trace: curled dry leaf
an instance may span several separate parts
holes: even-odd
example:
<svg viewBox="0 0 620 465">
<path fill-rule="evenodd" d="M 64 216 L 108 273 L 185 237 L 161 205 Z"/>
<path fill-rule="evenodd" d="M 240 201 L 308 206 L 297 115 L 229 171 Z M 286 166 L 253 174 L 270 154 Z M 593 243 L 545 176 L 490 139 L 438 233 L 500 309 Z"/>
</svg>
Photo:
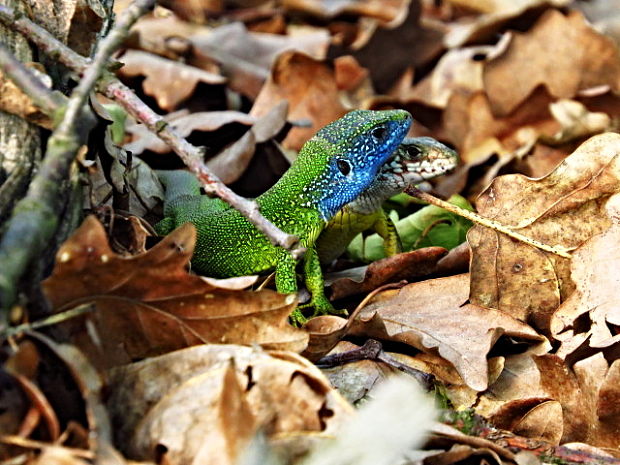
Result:
<svg viewBox="0 0 620 465">
<path fill-rule="evenodd" d="M 360 267 L 330 274 L 326 276 L 326 282 L 332 289 L 331 299 L 336 300 L 353 295 L 370 292 L 385 284 L 402 280 L 411 280 L 430 275 L 435 269 L 438 261 L 447 254 L 446 248 L 438 247 L 428 247 L 417 250 L 399 254 L 373 262 L 368 266 Z"/>
<path fill-rule="evenodd" d="M 490 42 L 495 35 L 499 33 L 508 22 L 537 15 L 537 11 L 551 7 L 563 7 L 570 3 L 570 0 L 495 0 L 491 1 L 481 0 L 450 0 L 451 3 L 462 4 L 468 8 L 471 2 L 473 8 L 484 13 L 472 19 L 468 19 L 450 24 L 444 42 L 448 48 L 456 48 L 465 44 Z"/>
<path fill-rule="evenodd" d="M 411 67 L 422 67 L 437 57 L 444 50 L 442 28 L 433 24 L 424 24 L 420 22 L 421 9 L 420 0 L 412 0 L 405 3 L 404 7 L 400 9 L 399 14 L 388 24 L 380 26 L 373 22 L 362 22 L 353 44 L 333 44 L 327 56 L 332 57 L 350 54 L 354 56 L 358 62 L 369 70 L 373 84 L 379 93 L 387 93 L 395 85 L 406 70 Z M 377 57 L 381 57 L 381 65 L 377 67 Z M 357 2 L 363 4 L 368 2 Z"/>
<path fill-rule="evenodd" d="M 179 351 L 115 369 L 111 372 L 110 381 L 111 395 L 108 402 L 116 429 L 117 440 L 131 457 L 154 460 L 159 451 L 165 450 L 168 463 L 234 464 L 250 440 L 260 429 L 270 438 L 286 436 L 294 443 L 303 447 L 304 439 L 317 433 L 330 434 L 352 413 L 352 409 L 333 388 L 317 368 L 303 358 L 291 352 L 271 351 L 232 345 L 204 345 Z"/>
<path fill-rule="evenodd" d="M 51 130 L 53 126 L 50 117 L 43 113 L 39 108 L 35 106 L 31 100 L 12 80 L 8 78 L 0 71 L 0 110 L 16 115 L 45 128 Z M 46 74 L 38 72 L 35 66 L 28 66 L 46 86 L 51 86 L 51 79 Z"/>
<path fill-rule="evenodd" d="M 217 130 L 223 126 L 228 124 L 237 123 L 250 126 L 257 121 L 257 119 L 245 113 L 233 111 L 198 112 L 190 114 L 181 111 L 167 116 L 166 120 L 177 132 L 182 137 L 188 137 L 194 131 L 200 131 L 209 132 Z M 133 135 L 133 139 L 130 143 L 123 145 L 125 150 L 130 151 L 134 154 L 140 154 L 145 150 L 149 150 L 157 153 L 164 154 L 172 151 L 169 146 L 155 135 L 147 128 L 142 124 L 134 123 L 128 125 L 127 132 Z"/>
<path fill-rule="evenodd" d="M 294 127 L 283 141 L 284 148 L 298 150 L 320 128 L 344 115 L 346 111 L 339 99 L 338 89 L 334 71 L 326 64 L 301 53 L 288 51 L 279 56 L 273 66 L 271 74 L 256 100 L 250 114 L 257 117 L 267 114 L 276 105 L 283 100 L 287 100 L 289 104 L 289 120 L 309 120 L 313 123 L 311 127 Z"/>
<path fill-rule="evenodd" d="M 541 439 L 556 444 L 575 441 L 584 442 L 595 446 L 615 448 L 620 440 L 618 405 L 620 370 L 620 361 L 609 362 L 599 353 L 576 363 L 571 367 L 557 356 L 548 354 L 538 356 L 530 352 L 507 357 L 504 371 L 499 378 L 480 399 L 475 411 L 490 419 L 494 425 L 533 439 Z"/>
<path fill-rule="evenodd" d="M 128 50 L 120 59 L 125 65 L 118 71 L 122 76 L 131 77 L 140 75 L 145 77 L 143 84 L 144 92 L 155 98 L 159 107 L 167 111 L 171 111 L 175 109 L 194 92 L 196 85 L 201 82 L 207 84 L 223 84 L 227 80 L 222 76 L 145 52 L 133 50 Z"/>
<path fill-rule="evenodd" d="M 241 22 L 234 22 L 216 28 L 211 31 L 195 34 L 190 39 L 198 60 L 214 60 L 221 66 L 223 71 L 229 78 L 229 87 L 255 100 L 268 76 L 276 57 L 282 53 L 294 50 L 308 55 L 318 60 L 324 59 L 329 43 L 329 34 L 323 30 L 319 30 L 293 35 L 283 35 L 249 32 Z"/>
<path fill-rule="evenodd" d="M 212 171 L 223 183 L 228 184 L 237 181 L 247 168 L 255 152 L 256 144 L 263 143 L 277 135 L 283 128 L 286 122 L 288 110 L 288 105 L 286 101 L 281 101 L 262 117 L 257 119 L 253 126 L 238 140 L 226 148 L 207 162 L 207 165 Z"/>
<path fill-rule="evenodd" d="M 68 241 L 59 249 L 53 274 L 43 284 L 45 293 L 56 313 L 87 303 L 94 305 L 94 310 L 84 317 L 88 320 L 88 333 L 80 320 L 72 333 L 75 343 L 90 355 L 98 365 L 111 366 L 147 356 L 206 342 L 262 344 L 267 347 L 302 351 L 306 346 L 307 334 L 288 325 L 288 316 L 296 304 L 294 295 L 283 295 L 267 290 L 255 292 L 224 289 L 187 272 L 186 268 L 193 252 L 196 230 L 190 223 L 174 231 L 146 253 L 127 258 L 115 254 L 110 248 L 102 225 L 93 217 L 89 217 Z"/>
<path fill-rule="evenodd" d="M 539 342 L 544 339 L 531 328 L 505 313 L 471 304 L 463 305 L 467 300 L 469 281 L 468 275 L 460 275 L 452 277 L 437 279 L 411 284 L 397 291 L 386 291 L 377 295 L 369 306 L 365 308 L 352 326 L 350 333 L 359 336 L 401 342 L 412 346 L 421 351 L 436 353 L 453 364 L 466 384 L 473 389 L 481 391 L 487 388 L 489 372 L 487 359 L 488 353 L 500 336 L 504 335 L 524 339 L 531 342 Z"/>
<path fill-rule="evenodd" d="M 334 2 L 327 0 L 282 0 L 282 7 L 293 12 L 301 12 L 319 17 L 319 18 L 328 19 L 341 15 L 359 16 L 363 17 L 374 18 L 386 22 L 390 22 L 405 14 L 410 0 L 373 0 L 360 2 L 356 0 L 345 0 Z"/>
<path fill-rule="evenodd" d="M 620 57 L 613 41 L 592 28 L 579 12 L 571 12 L 566 16 L 555 10 L 549 10 L 529 32 L 521 34 L 516 33 L 505 52 L 487 63 L 484 70 L 484 83 L 494 114 L 501 116 L 509 114 L 531 94 L 535 88 L 541 85 L 545 86 L 552 96 L 559 98 L 571 98 L 577 95 L 579 90 L 605 85 L 615 91 L 620 90 Z"/>
<path fill-rule="evenodd" d="M 477 46 L 450 50 L 443 55 L 429 76 L 425 78 L 412 89 L 407 97 L 437 108 L 445 108 L 451 96 L 455 93 L 472 93 L 484 89 L 482 77 L 484 63 L 488 56 L 494 53 L 498 46 Z"/>
<path fill-rule="evenodd" d="M 577 289 L 558 309 L 554 314 L 551 321 L 551 332 L 554 338 L 562 341 L 562 346 L 557 353 L 564 358 L 586 342 L 589 347 L 596 349 L 602 349 L 617 345 L 620 340 L 618 328 L 620 324 L 620 303 L 617 291 L 620 287 L 620 195 L 613 195 L 606 204 L 606 213 L 612 223 L 609 229 L 585 242 L 573 255 L 571 266 L 571 277 Z"/>
<path fill-rule="evenodd" d="M 479 197 L 477 205 L 480 214 L 493 219 L 544 243 L 574 249 L 591 237 L 608 229 L 611 223 L 604 211 L 605 202 L 610 195 L 620 191 L 620 135 L 609 133 L 590 138 L 568 157 L 551 174 L 534 180 L 521 175 L 508 175 L 497 178 Z M 575 288 L 570 277 L 570 260 L 543 252 L 476 225 L 468 234 L 472 252 L 470 301 L 475 304 L 499 309 L 522 321 L 531 321 L 548 335 L 551 315 Z"/>
</svg>

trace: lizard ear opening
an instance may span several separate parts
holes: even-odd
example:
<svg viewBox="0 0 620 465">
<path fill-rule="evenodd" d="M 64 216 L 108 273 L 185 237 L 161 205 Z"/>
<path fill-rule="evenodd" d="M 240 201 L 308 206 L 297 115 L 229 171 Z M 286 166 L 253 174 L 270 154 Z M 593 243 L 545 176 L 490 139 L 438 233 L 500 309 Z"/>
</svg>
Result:
<svg viewBox="0 0 620 465">
<path fill-rule="evenodd" d="M 342 159 L 337 159 L 336 163 L 339 170 L 344 176 L 346 176 L 350 173 L 351 169 L 351 165 L 350 165 L 349 161 Z"/>
</svg>

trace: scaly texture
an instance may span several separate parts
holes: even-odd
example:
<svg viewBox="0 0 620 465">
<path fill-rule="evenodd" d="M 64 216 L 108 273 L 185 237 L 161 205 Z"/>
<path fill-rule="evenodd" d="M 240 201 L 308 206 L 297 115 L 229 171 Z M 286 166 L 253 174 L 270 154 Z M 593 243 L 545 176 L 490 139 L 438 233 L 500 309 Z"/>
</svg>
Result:
<svg viewBox="0 0 620 465">
<path fill-rule="evenodd" d="M 305 264 L 306 284 L 312 295 L 311 304 L 319 314 L 334 310 L 323 294 L 323 280 L 314 243 L 327 222 L 344 205 L 353 200 L 373 182 L 379 169 L 402 141 L 411 123 L 411 115 L 403 110 L 375 111 L 357 110 L 326 126 L 304 145 L 292 166 L 274 186 L 256 199 L 262 214 L 282 230 L 299 237 L 301 245 L 308 249 L 304 258 Z M 196 197 L 195 185 L 190 185 L 186 192 L 175 180 L 167 179 L 165 174 L 162 178 L 172 196 L 166 196 L 165 217 L 156 227 L 158 233 L 165 234 L 184 223 L 191 222 L 197 227 L 197 243 L 192 261 L 193 269 L 213 277 L 229 277 L 250 274 L 276 268 L 276 287 L 279 292 L 288 293 L 297 291 L 295 261 L 288 252 L 275 246 L 237 211 L 219 202 L 212 203 L 211 199 Z M 299 321 L 303 320 L 299 313 L 294 316 Z"/>
<path fill-rule="evenodd" d="M 383 238 L 386 255 L 390 256 L 400 252 L 402 248 L 394 225 L 382 208 L 382 204 L 389 198 L 402 192 L 407 187 L 446 173 L 456 167 L 458 160 L 457 152 L 429 137 L 405 138 L 392 158 L 382 166 L 373 183 L 353 201 L 341 209 L 329 222 L 317 240 L 316 247 L 321 263 L 329 263 L 342 254 L 348 245 L 358 233 L 368 230 L 373 230 Z"/>
</svg>

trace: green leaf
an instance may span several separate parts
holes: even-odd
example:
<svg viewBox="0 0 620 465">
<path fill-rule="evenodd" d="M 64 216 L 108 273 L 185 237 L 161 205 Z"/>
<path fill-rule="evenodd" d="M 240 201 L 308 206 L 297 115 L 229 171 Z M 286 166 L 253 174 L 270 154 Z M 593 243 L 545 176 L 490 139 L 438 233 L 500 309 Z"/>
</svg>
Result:
<svg viewBox="0 0 620 465">
<path fill-rule="evenodd" d="M 114 104 L 105 104 L 101 106 L 103 106 L 107 112 L 112 122 L 109 129 L 111 132 L 113 142 L 118 145 L 121 145 L 123 142 L 125 134 L 125 125 L 127 114 L 123 108 L 118 105 Z"/>
<path fill-rule="evenodd" d="M 394 221 L 403 245 L 403 251 L 408 251 L 430 246 L 440 246 L 449 250 L 464 242 L 467 231 L 471 226 L 471 222 L 468 220 L 435 206 L 429 205 L 400 220 L 394 218 L 395 212 L 390 212 L 390 216 Z M 352 241 L 347 250 L 350 257 L 355 260 L 365 262 L 371 262 L 385 257 L 383 246 L 383 239 L 377 234 L 373 234 L 365 238 L 360 234 Z M 466 199 L 455 194 L 448 201 L 453 204 L 469 210 L 474 210 Z"/>
</svg>

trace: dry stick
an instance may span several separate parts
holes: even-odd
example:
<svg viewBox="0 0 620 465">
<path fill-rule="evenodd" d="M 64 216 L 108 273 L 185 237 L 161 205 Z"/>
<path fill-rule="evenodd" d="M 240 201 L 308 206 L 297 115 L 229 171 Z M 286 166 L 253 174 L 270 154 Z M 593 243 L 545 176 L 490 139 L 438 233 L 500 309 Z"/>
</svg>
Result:
<svg viewBox="0 0 620 465">
<path fill-rule="evenodd" d="M 10 307 L 15 301 L 17 284 L 26 271 L 30 263 L 43 251 L 56 230 L 58 223 L 57 210 L 61 209 L 60 200 L 63 185 L 69 177 L 71 166 L 82 143 L 78 129 L 90 114 L 83 111 L 88 96 L 102 72 L 111 55 L 127 34 L 132 24 L 144 13 L 153 6 L 155 0 L 138 0 L 123 13 L 114 29 L 101 43 L 92 65 L 85 70 L 85 75 L 69 98 L 62 120 L 54 131 L 48 142 L 45 156 L 41 164 L 39 172 L 31 183 L 25 197 L 16 204 L 12 216 L 9 220 L 0 243 L 0 262 L 3 266 L 0 272 L 0 308 L 5 310 L 1 318 L 6 318 Z"/>
<path fill-rule="evenodd" d="M 283 232 L 262 216 L 256 203 L 237 195 L 222 183 L 206 166 L 203 161 L 204 152 L 179 135 L 161 116 L 157 114 L 136 96 L 134 92 L 114 77 L 109 76 L 97 85 L 100 91 L 118 103 L 137 120 L 141 122 L 162 140 L 167 143 L 201 181 L 206 191 L 217 196 L 239 211 L 275 245 L 285 248 L 296 258 L 301 257 L 306 250 L 298 246 L 298 237 Z M 89 64 L 89 60 L 77 54 L 56 39 L 51 34 L 23 16 L 17 15 L 11 8 L 0 5 L 0 22 L 14 29 L 36 44 L 39 49 L 51 55 L 64 65 L 81 74 Z"/>
<path fill-rule="evenodd" d="M 259 230 L 268 237 L 272 244 L 282 247 L 290 251 L 294 258 L 300 258 L 306 250 L 297 246 L 299 240 L 296 236 L 287 234 L 276 227 L 261 215 L 257 203 L 240 196 L 224 185 L 206 166 L 203 161 L 203 149 L 194 146 L 176 132 L 161 116 L 157 114 L 136 96 L 134 92 L 115 78 L 111 78 L 99 86 L 103 93 L 123 106 L 128 113 L 144 124 L 154 133 L 171 147 L 202 183 L 206 192 L 217 196 L 239 211 Z"/>
<path fill-rule="evenodd" d="M 36 106 L 42 109 L 44 113 L 51 116 L 66 100 L 62 94 L 52 92 L 49 88 L 45 86 L 35 74 L 21 62 L 14 57 L 4 44 L 0 42 L 0 61 L 3 73 L 11 79 L 32 101 Z"/>
<path fill-rule="evenodd" d="M 545 244 L 521 234 L 500 223 L 481 216 L 475 213 L 452 204 L 437 198 L 410 185 L 404 192 L 428 203 L 444 209 L 478 224 L 500 232 L 519 241 L 527 244 L 544 251 L 566 258 L 572 257 L 568 250 L 561 246 L 552 246 Z"/>
</svg>

